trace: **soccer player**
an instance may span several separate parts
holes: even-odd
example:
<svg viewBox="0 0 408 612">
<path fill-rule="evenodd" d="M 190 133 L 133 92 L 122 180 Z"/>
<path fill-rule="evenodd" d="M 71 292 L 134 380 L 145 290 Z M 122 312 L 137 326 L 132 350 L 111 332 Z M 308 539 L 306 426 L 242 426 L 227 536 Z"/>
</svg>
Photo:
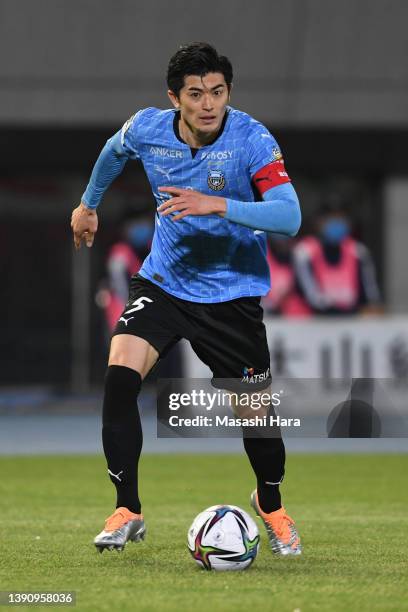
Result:
<svg viewBox="0 0 408 612">
<path fill-rule="evenodd" d="M 91 247 L 98 224 L 96 209 L 105 191 L 130 158 L 142 162 L 157 202 L 156 225 L 151 251 L 137 275 L 132 278 L 129 299 L 113 333 L 105 385 L 102 438 L 109 474 L 117 492 L 116 510 L 106 521 L 104 530 L 93 540 L 98 549 L 122 549 L 128 540 L 137 541 L 145 537 L 145 527 L 138 491 L 138 463 L 142 445 L 142 433 L 137 401 L 142 382 L 155 363 L 181 338 L 188 338 L 194 351 L 213 371 L 213 385 L 222 386 L 218 379 L 238 379 L 252 391 L 269 388 L 271 382 L 269 356 L 260 298 L 270 287 L 264 231 L 295 235 L 300 227 L 300 211 L 297 196 L 286 172 L 278 143 L 264 126 L 248 115 L 229 106 L 233 76 L 231 62 L 206 43 L 193 43 L 180 48 L 170 60 L 167 73 L 168 95 L 174 108 L 166 110 L 151 108 L 140 110 L 107 142 L 96 163 L 80 205 L 71 214 L 75 246 L 79 248 L 82 240 Z M 273 552 L 280 555 L 298 555 L 301 551 L 300 541 L 293 522 L 282 505 L 279 487 L 284 475 L 285 449 L 281 438 L 246 437 L 244 432 L 244 447 L 256 476 L 257 486 L 251 497 L 252 506 L 264 522 Z"/>
</svg>

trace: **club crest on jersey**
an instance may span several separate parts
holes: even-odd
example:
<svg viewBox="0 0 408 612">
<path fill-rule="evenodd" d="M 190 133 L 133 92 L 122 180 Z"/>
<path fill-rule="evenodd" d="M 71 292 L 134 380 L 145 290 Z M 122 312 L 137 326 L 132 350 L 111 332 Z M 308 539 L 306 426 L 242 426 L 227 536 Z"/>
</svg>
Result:
<svg viewBox="0 0 408 612">
<path fill-rule="evenodd" d="M 207 181 L 209 188 L 215 191 L 221 191 L 225 186 L 225 178 L 224 173 L 218 170 L 209 170 L 208 175 L 208 179 Z"/>
</svg>

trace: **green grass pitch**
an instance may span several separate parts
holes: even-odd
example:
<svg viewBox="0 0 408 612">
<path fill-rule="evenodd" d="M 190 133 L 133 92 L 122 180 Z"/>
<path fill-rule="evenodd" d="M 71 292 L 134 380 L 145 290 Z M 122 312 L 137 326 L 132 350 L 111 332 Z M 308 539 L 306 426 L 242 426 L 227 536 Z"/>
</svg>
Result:
<svg viewBox="0 0 408 612">
<path fill-rule="evenodd" d="M 282 488 L 286 509 L 295 520 L 303 540 L 304 554 L 299 558 L 275 558 L 268 548 L 265 534 L 261 528 L 261 550 L 253 566 L 245 572 L 218 573 L 199 570 L 186 549 L 186 534 L 191 521 L 200 510 L 217 503 L 232 503 L 249 511 L 249 495 L 255 483 L 245 457 L 234 455 L 159 455 L 141 457 L 141 492 L 148 529 L 146 542 L 128 545 L 122 553 L 112 552 L 97 553 L 91 541 L 113 509 L 113 487 L 107 479 L 104 460 L 100 457 L 26 457 L 0 459 L 1 517 L 0 590 L 76 590 L 78 610 L 103 610 L 172 612 L 229 611 L 359 611 L 408 611 L 407 549 L 408 523 L 408 455 L 293 455 L 288 458 L 286 480 Z"/>
</svg>

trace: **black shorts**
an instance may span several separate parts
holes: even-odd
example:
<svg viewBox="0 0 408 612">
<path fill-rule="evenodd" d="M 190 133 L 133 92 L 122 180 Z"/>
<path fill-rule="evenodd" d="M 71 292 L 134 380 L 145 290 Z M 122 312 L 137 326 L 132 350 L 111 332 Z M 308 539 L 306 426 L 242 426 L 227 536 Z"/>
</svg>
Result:
<svg viewBox="0 0 408 612">
<path fill-rule="evenodd" d="M 130 334 L 143 338 L 158 351 L 160 358 L 164 356 L 173 345 L 183 338 L 188 340 L 197 356 L 210 368 L 213 374 L 213 384 L 218 387 L 227 388 L 224 380 L 217 383 L 217 379 L 233 379 L 234 383 L 249 383 L 252 390 L 263 390 L 270 385 L 270 359 L 263 319 L 263 311 L 258 297 L 245 297 L 219 303 L 204 304 L 183 300 L 169 294 L 156 285 L 139 275 L 135 275 L 131 281 L 128 301 L 112 335 Z"/>
</svg>

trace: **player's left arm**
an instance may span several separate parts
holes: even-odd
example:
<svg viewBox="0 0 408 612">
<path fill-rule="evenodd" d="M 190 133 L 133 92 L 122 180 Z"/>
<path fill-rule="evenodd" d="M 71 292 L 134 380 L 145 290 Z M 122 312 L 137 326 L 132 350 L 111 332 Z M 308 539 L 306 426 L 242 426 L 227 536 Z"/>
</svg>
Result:
<svg viewBox="0 0 408 612">
<path fill-rule="evenodd" d="M 188 215 L 200 215 L 217 214 L 231 221 L 256 230 L 280 233 L 292 236 L 296 235 L 300 227 L 301 217 L 299 201 L 296 193 L 285 170 L 281 153 L 275 139 L 266 130 L 261 124 L 257 124 L 248 141 L 248 167 L 253 183 L 263 198 L 263 202 L 239 201 L 215 196 L 211 196 L 190 190 L 173 187 L 162 187 L 158 190 L 169 194 L 171 198 L 159 206 L 158 211 L 163 217 L 173 213 L 172 220 L 177 221 Z"/>
<path fill-rule="evenodd" d="M 160 191 L 168 193 L 172 197 L 158 207 L 158 211 L 162 216 L 177 213 L 172 217 L 172 221 L 177 221 L 188 215 L 202 215 L 217 214 L 229 220 L 253 229 L 280 233 L 295 236 L 300 227 L 301 217 L 299 202 L 292 184 L 288 183 L 274 187 L 263 193 L 264 202 L 252 202 L 237 201 L 215 196 L 209 196 L 196 191 L 173 187 L 159 187 Z"/>
<path fill-rule="evenodd" d="M 266 191 L 262 194 L 263 202 L 249 202 L 237 201 L 228 199 L 224 216 L 227 219 L 234 222 L 251 228 L 255 230 L 260 230 L 294 236 L 298 233 L 301 223 L 301 214 L 299 202 L 296 192 L 291 183 L 285 183 L 274 187 Z"/>
<path fill-rule="evenodd" d="M 299 202 L 296 192 L 286 171 L 281 151 L 275 139 L 263 125 L 258 122 L 252 121 L 246 147 L 247 159 L 247 169 L 252 179 L 252 183 L 262 197 L 264 202 L 246 202 L 227 199 L 225 218 L 236 223 L 258 230 L 273 232 L 294 236 L 299 230 L 301 222 L 301 214 Z"/>
</svg>

